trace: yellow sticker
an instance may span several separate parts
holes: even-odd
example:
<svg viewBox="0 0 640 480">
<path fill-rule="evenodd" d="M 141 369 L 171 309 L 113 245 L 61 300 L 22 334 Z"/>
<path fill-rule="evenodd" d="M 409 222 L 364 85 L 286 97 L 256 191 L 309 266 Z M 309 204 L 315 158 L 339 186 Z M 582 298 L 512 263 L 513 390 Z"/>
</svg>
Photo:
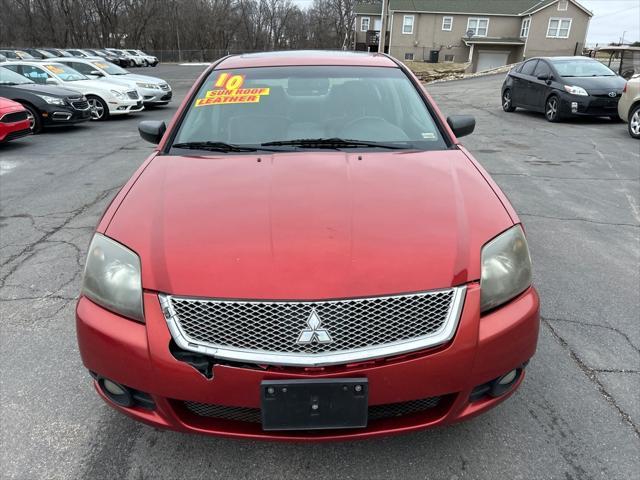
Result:
<svg viewBox="0 0 640 480">
<path fill-rule="evenodd" d="M 106 64 L 102 63 L 94 62 L 94 65 L 98 67 L 104 69 L 109 67 Z"/>
<path fill-rule="evenodd" d="M 204 98 L 198 98 L 195 103 L 195 107 L 210 105 L 232 104 L 255 103 L 259 103 L 261 97 L 269 95 L 270 89 L 265 87 L 249 88 L 241 88 L 244 83 L 244 75 L 234 75 L 225 72 L 219 75 L 214 84 L 214 89 L 207 91 Z"/>
<path fill-rule="evenodd" d="M 61 68 L 54 65 L 45 65 L 45 69 L 46 68 L 50 71 L 55 74 L 62 74 L 64 73 L 64 69 Z"/>
</svg>

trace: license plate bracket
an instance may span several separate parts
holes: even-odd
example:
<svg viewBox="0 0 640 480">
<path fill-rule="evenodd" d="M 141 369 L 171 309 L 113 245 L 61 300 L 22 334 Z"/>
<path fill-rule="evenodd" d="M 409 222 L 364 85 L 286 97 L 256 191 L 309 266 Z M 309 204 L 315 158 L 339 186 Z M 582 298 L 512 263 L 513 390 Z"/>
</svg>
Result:
<svg viewBox="0 0 640 480">
<path fill-rule="evenodd" d="M 261 382 L 262 430 L 317 430 L 355 428 L 363 428 L 367 426 L 368 403 L 368 383 L 366 378 L 341 378 L 337 379 L 289 380 L 266 380 Z"/>
</svg>

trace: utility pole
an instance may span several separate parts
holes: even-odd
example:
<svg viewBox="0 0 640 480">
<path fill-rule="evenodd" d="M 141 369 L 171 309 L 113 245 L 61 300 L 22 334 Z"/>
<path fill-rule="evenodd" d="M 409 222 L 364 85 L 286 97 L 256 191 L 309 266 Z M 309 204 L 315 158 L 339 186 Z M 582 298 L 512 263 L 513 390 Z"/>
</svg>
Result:
<svg viewBox="0 0 640 480">
<path fill-rule="evenodd" d="M 387 18 L 387 12 L 388 0 L 382 0 L 382 7 L 381 26 L 381 30 L 379 35 L 379 39 L 378 52 L 380 53 L 384 53 L 385 44 L 386 40 Z"/>
<path fill-rule="evenodd" d="M 621 38 L 621 45 L 624 45 L 624 42 L 627 31 L 623 31 L 623 34 Z"/>
</svg>

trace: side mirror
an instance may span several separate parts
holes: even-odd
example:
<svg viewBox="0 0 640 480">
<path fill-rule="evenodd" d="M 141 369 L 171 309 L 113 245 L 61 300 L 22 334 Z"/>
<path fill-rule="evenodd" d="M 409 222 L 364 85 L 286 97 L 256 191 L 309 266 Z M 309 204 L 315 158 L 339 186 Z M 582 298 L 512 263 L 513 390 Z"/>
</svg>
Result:
<svg viewBox="0 0 640 480">
<path fill-rule="evenodd" d="M 475 118 L 469 115 L 454 115 L 447 118 L 447 122 L 456 137 L 462 137 L 470 134 L 474 131 L 476 123 Z"/>
<path fill-rule="evenodd" d="M 98 77 L 103 77 L 103 75 L 100 71 L 94 70 L 89 73 L 89 75 L 90 75 Z"/>
<path fill-rule="evenodd" d="M 145 140 L 149 142 L 154 144 L 158 144 L 161 140 L 166 130 L 166 126 L 164 121 L 155 121 L 147 120 L 139 123 L 138 128 L 140 136 Z"/>
<path fill-rule="evenodd" d="M 543 81 L 547 81 L 549 79 L 549 75 L 547 74 L 542 74 L 537 76 L 537 79 Z"/>
<path fill-rule="evenodd" d="M 58 86 L 59 84 L 59 83 L 56 79 L 52 78 L 47 78 L 45 82 L 46 85 L 51 85 Z"/>
</svg>

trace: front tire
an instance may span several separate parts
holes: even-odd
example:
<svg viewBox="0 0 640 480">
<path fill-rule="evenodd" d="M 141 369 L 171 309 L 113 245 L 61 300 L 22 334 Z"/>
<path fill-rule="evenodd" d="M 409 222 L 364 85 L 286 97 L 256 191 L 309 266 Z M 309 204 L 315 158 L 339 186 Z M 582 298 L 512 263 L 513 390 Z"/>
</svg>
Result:
<svg viewBox="0 0 640 480">
<path fill-rule="evenodd" d="M 513 112 L 517 109 L 516 108 L 513 104 L 511 90 L 506 88 L 502 95 L 502 106 L 504 111 L 507 112 Z"/>
<path fill-rule="evenodd" d="M 23 104 L 23 106 L 28 112 L 28 117 L 30 125 L 30 130 L 34 135 L 42 131 L 42 121 L 37 110 L 32 106 L 28 104 Z"/>
<path fill-rule="evenodd" d="M 103 121 L 109 117 L 109 110 L 107 104 L 100 97 L 94 96 L 86 96 L 91 109 L 91 121 Z"/>
<path fill-rule="evenodd" d="M 560 106 L 560 102 L 559 98 L 555 95 L 551 95 L 547 100 L 545 104 L 545 115 L 546 119 L 550 122 L 556 122 L 560 121 L 560 111 L 559 113 Z"/>
<path fill-rule="evenodd" d="M 629 115 L 628 130 L 631 137 L 636 139 L 640 139 L 640 105 L 636 105 L 631 111 Z"/>
</svg>

